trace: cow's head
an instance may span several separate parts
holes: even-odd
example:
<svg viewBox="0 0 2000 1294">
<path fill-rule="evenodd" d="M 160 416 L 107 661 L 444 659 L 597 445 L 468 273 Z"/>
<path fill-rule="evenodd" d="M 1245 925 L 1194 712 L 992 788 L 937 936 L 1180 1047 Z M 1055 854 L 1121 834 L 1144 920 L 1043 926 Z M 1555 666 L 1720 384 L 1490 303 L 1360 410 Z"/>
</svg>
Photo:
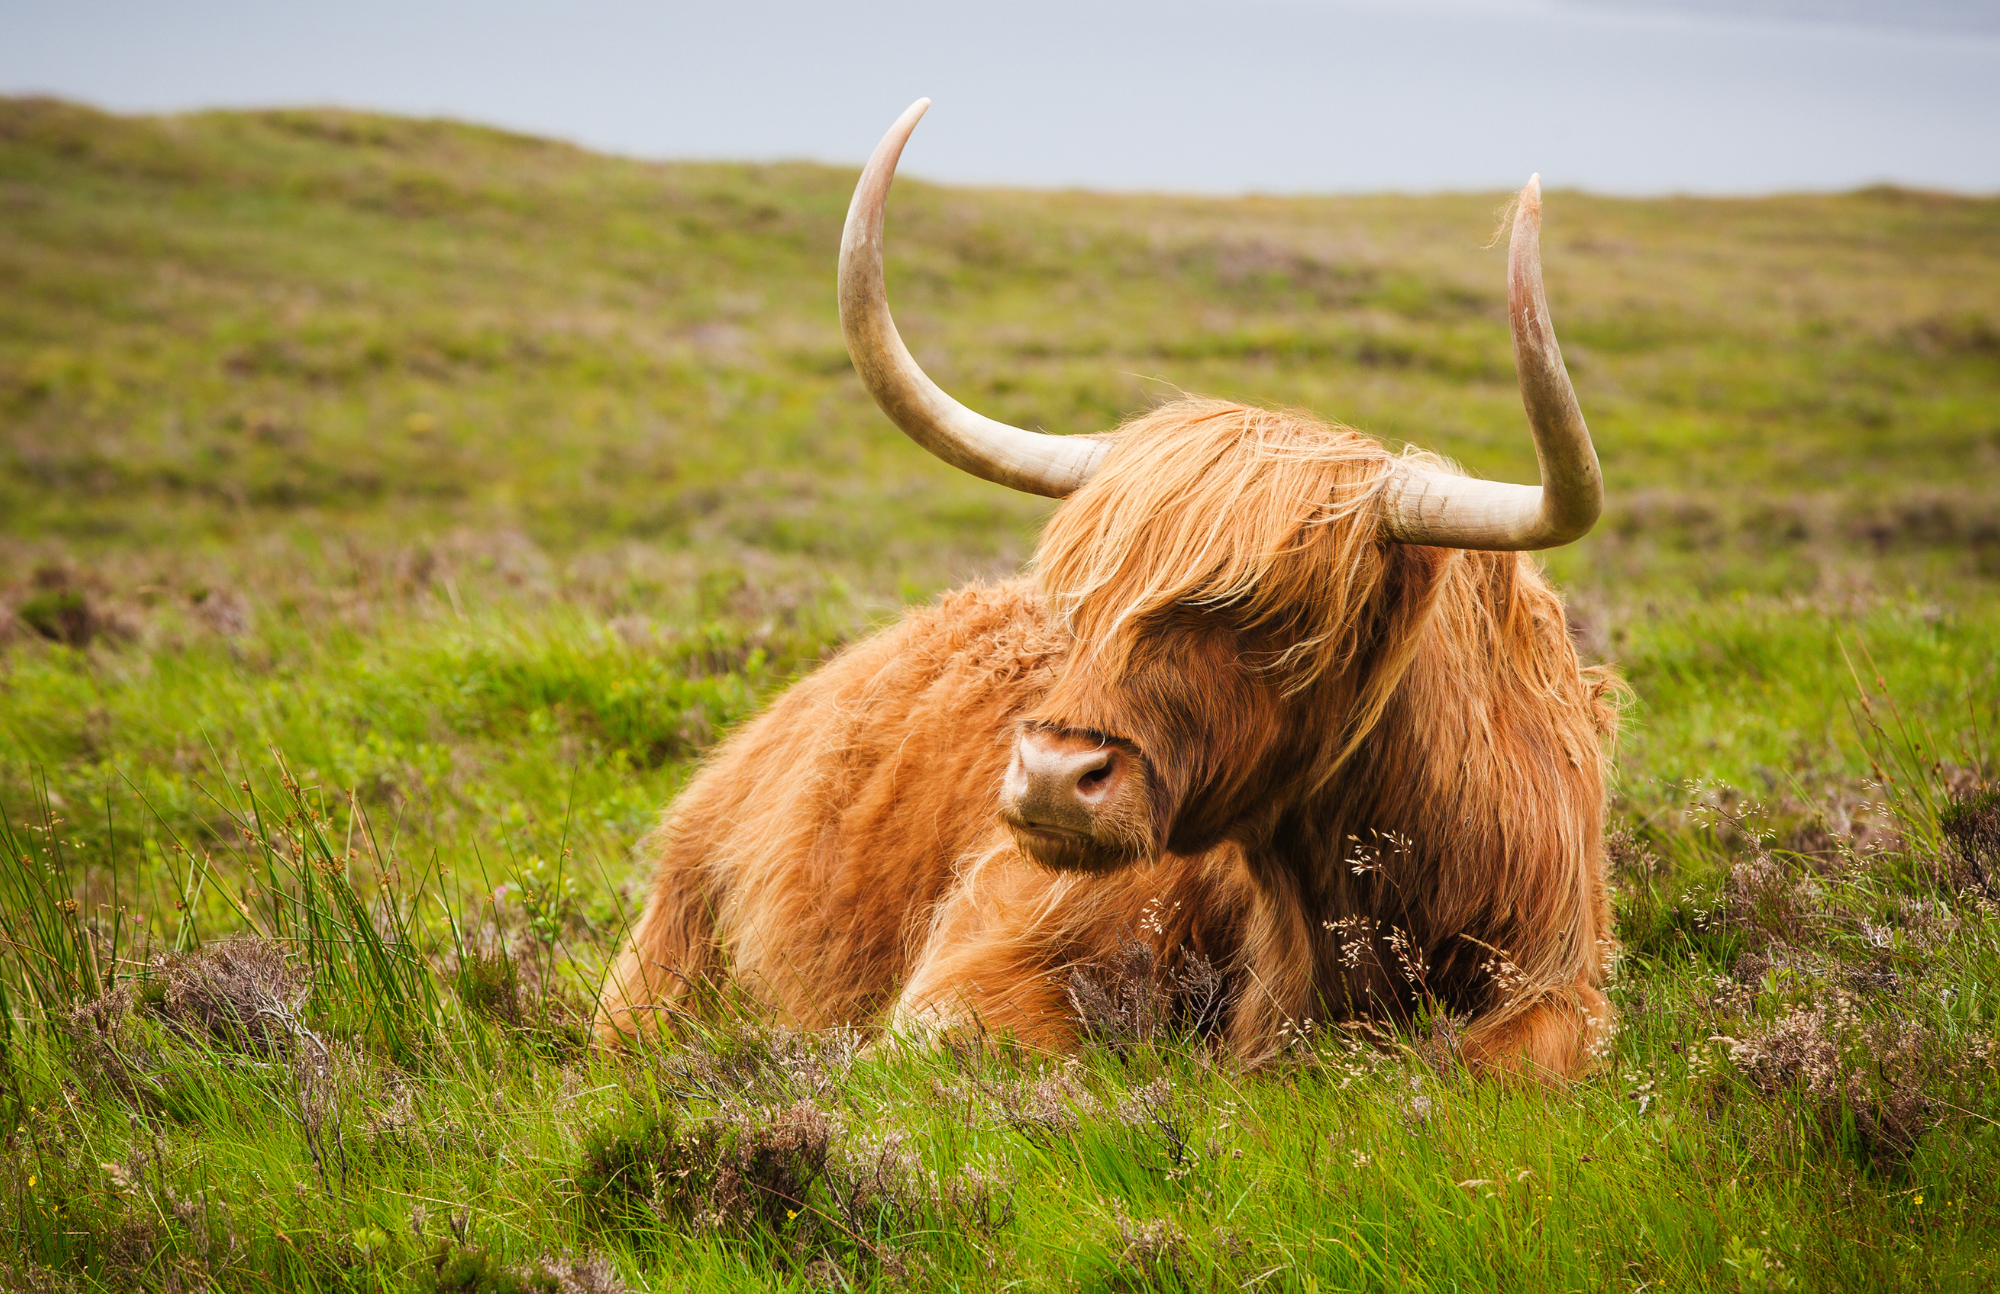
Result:
<svg viewBox="0 0 2000 1294">
<path fill-rule="evenodd" d="M 1528 550 L 1568 543 L 1589 530 L 1601 507 L 1600 471 L 1547 315 L 1539 263 L 1540 181 L 1531 178 L 1516 204 L 1509 258 L 1509 301 L 1517 368 L 1542 475 L 1539 488 L 1473 480 L 1424 455 L 1394 456 L 1370 437 L 1304 417 L 1194 400 L 1171 404 L 1106 435 L 1056 437 L 987 420 L 940 391 L 914 363 L 892 323 L 881 277 L 886 196 L 903 146 L 929 101 L 912 105 L 879 144 L 857 186 L 842 240 L 839 295 L 843 328 L 854 364 L 880 406 L 910 437 L 949 463 L 994 482 L 1064 500 L 1037 551 L 1037 576 L 1074 646 L 1056 681 L 1016 734 L 999 810 L 1027 852 L 1050 867 L 1103 871 L 1167 850 L 1185 853 L 1256 834 L 1278 809 L 1329 776 L 1372 726 L 1414 645 L 1447 549 Z"/>
</svg>

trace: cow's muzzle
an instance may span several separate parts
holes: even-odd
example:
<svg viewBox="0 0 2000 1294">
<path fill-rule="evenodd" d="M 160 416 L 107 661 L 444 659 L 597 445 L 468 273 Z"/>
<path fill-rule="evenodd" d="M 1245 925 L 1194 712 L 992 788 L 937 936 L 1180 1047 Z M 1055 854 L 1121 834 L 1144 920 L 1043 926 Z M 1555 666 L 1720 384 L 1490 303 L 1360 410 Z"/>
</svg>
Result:
<svg viewBox="0 0 2000 1294">
<path fill-rule="evenodd" d="M 1128 749 L 1091 734 L 1029 729 L 1018 736 L 1000 794 L 1000 813 L 1024 851 L 1045 866 L 1066 870 L 1108 870 L 1137 860 L 1150 852 L 1145 769 L 1141 760 Z"/>
</svg>

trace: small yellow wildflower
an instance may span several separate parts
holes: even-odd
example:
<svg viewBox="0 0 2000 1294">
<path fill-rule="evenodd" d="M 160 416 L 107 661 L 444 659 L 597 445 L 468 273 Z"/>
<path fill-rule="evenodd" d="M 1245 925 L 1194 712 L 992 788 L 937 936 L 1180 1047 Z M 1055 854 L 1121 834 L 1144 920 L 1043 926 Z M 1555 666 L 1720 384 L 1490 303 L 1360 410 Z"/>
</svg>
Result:
<svg viewBox="0 0 2000 1294">
<path fill-rule="evenodd" d="M 1923 1194 L 1919 1193 L 1915 1195 L 1914 1200 L 1915 1205 L 1920 1206 L 1924 1203 L 1924 1199 Z"/>
<path fill-rule="evenodd" d="M 795 1219 L 798 1215 L 798 1210 L 787 1210 L 787 1216 L 788 1220 Z"/>
</svg>

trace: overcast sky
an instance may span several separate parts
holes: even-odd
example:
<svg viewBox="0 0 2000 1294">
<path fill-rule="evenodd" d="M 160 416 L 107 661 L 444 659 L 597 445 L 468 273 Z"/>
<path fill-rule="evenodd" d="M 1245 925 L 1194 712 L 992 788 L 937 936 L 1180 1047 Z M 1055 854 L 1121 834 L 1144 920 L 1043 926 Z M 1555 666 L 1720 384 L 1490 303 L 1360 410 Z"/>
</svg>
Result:
<svg viewBox="0 0 2000 1294">
<path fill-rule="evenodd" d="M 1219 192 L 1275 192 L 1512 187 L 1538 169 L 1549 184 L 1625 193 L 1840 189 L 1880 181 L 1974 192 L 2000 192 L 2000 0 L 1018 0 L 980 5 L 906 0 L 525 3 L 521 0 L 42 0 L 0 0 L 0 93 L 50 93 L 124 111 L 328 103 L 481 121 L 645 157 L 807 158 L 858 163 L 895 114 L 920 94 L 936 101 L 905 160 L 907 171 L 946 181 Z"/>
</svg>

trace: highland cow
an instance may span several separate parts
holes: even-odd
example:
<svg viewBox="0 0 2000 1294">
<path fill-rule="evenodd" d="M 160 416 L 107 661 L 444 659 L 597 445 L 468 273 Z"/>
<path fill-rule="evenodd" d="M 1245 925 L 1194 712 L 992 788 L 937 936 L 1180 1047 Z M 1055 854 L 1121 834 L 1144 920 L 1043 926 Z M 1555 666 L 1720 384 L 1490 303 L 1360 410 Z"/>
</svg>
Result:
<svg viewBox="0 0 2000 1294">
<path fill-rule="evenodd" d="M 933 453 L 984 478 L 1065 500 L 1047 525 L 1026 579 L 958 590 L 849 649 L 787 692 L 716 750 L 649 842 L 656 864 L 645 914 L 603 989 L 598 1031 L 611 1044 L 664 1028 L 725 988 L 800 1026 L 881 1022 L 913 1036 L 989 1030 L 1057 1050 L 1080 1038 L 1073 976 L 1115 963 L 1141 940 L 1163 965 L 1205 964 L 1229 987 L 1194 1023 L 1249 1063 L 1266 1058 L 1319 1021 L 1454 1016 L 1464 1059 L 1479 1070 L 1562 1079 L 1585 1070 L 1611 1024 L 1603 986 L 1610 936 L 1600 843 L 1613 678 L 1579 666 L 1559 599 L 1525 551 L 1570 542 L 1591 528 L 1602 501 L 1597 462 L 1550 327 L 1540 280 L 1538 179 L 1520 193 L 1509 249 L 1510 309 L 1518 372 L 1543 478 L 1540 489 L 1470 480 L 1429 455 L 1393 454 L 1367 435 L 1301 415 L 1192 399 L 1165 405 L 1101 437 L 1053 437 L 997 424 L 959 405 L 922 375 L 894 330 L 881 281 L 883 212 L 896 161 L 927 100 L 903 114 L 867 164 L 849 214 L 840 260 L 841 319 L 858 372 L 889 417 Z"/>
</svg>

